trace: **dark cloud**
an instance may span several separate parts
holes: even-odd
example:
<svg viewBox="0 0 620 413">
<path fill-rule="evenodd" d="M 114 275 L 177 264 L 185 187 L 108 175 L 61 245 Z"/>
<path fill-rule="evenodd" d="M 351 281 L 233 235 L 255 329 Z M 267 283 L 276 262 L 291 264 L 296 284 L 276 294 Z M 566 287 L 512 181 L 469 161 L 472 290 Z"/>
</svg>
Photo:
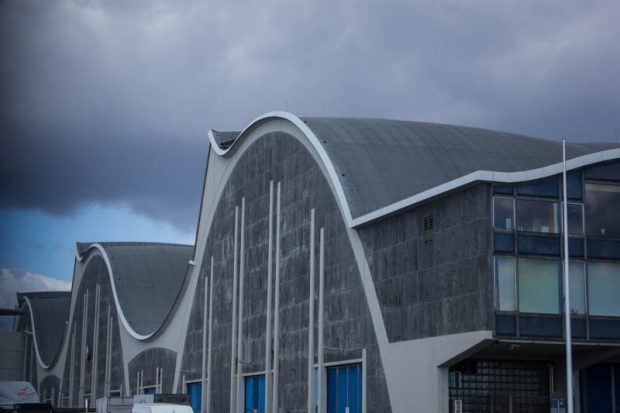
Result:
<svg viewBox="0 0 620 413">
<path fill-rule="evenodd" d="M 3 91 L 0 112 L 2 139 L 0 151 L 0 207 L 37 208 L 53 213 L 68 214 L 84 203 L 125 203 L 137 210 L 186 228 L 195 225 L 207 151 L 206 128 L 241 129 L 259 113 L 284 108 L 301 115 L 367 116 L 436 121 L 487 127 L 553 138 L 564 137 L 577 141 L 616 141 L 620 116 L 620 55 L 616 40 L 620 38 L 620 4 L 616 1 L 491 1 L 341 1 L 182 2 L 114 2 L 69 1 L 47 2 L 16 0 L 0 2 L 0 73 Z"/>
</svg>

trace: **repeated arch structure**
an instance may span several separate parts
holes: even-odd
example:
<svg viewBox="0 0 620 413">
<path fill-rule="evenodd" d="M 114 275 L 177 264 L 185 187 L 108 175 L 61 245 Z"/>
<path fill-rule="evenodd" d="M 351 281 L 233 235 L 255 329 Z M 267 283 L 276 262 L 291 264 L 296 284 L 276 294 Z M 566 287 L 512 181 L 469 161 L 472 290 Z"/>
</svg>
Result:
<svg viewBox="0 0 620 413">
<path fill-rule="evenodd" d="M 401 380 L 408 367 L 401 362 L 432 350 L 432 363 L 439 365 L 493 337 L 489 329 L 460 332 L 451 340 L 396 340 L 387 332 L 386 319 L 373 277 L 377 276 L 360 232 L 386 219 L 482 183 L 532 181 L 561 173 L 561 142 L 475 128 L 424 123 L 369 119 L 301 118 L 286 112 L 271 112 L 257 118 L 241 132 L 209 131 L 210 148 L 195 246 L 140 243 L 78 243 L 71 303 L 63 322 L 68 326 L 60 339 L 48 340 L 45 348 L 56 346 L 56 350 L 43 350 L 43 341 L 37 331 L 34 296 L 25 295 L 23 301 L 30 313 L 40 383 L 49 375 L 58 376 L 65 405 L 82 405 L 89 379 L 97 396 L 113 390 L 129 395 L 154 386 L 165 392 L 183 391 L 187 383 L 201 383 L 206 394 L 207 337 L 218 337 L 212 345 L 222 361 L 213 360 L 212 372 L 221 379 L 218 388 L 212 389 L 219 412 L 231 393 L 241 394 L 232 372 L 234 332 L 238 327 L 245 341 L 239 348 L 247 347 L 254 356 L 265 351 L 264 319 L 271 317 L 260 310 L 235 325 L 229 314 L 235 305 L 233 283 L 238 281 L 244 256 L 247 274 L 264 277 L 268 267 L 276 269 L 276 218 L 282 219 L 282 275 L 291 285 L 307 285 L 309 260 L 320 260 L 310 252 L 318 249 L 319 228 L 325 229 L 326 242 L 332 242 L 345 265 L 339 267 L 328 250 L 325 255 L 326 284 L 341 276 L 347 283 L 333 284 L 326 300 L 329 307 L 339 296 L 345 304 L 338 310 L 350 317 L 339 324 L 366 331 L 365 336 L 352 338 L 353 346 L 339 349 L 353 360 L 364 359 L 377 391 L 385 391 L 385 396 L 372 394 L 368 403 L 388 411 L 406 411 L 412 400 L 411 390 Z M 567 169 L 572 170 L 620 159 L 620 147 L 612 144 L 568 144 Z M 284 296 L 280 298 L 289 304 L 283 323 L 300 349 L 307 345 L 299 337 L 307 333 L 308 310 L 293 304 L 308 305 L 308 298 Z M 117 350 L 117 381 L 106 389 L 101 371 L 106 363 L 108 308 L 112 317 Z M 264 304 L 267 283 L 248 278 L 256 290 L 241 300 L 251 308 Z M 263 361 L 256 359 L 243 368 L 244 375 L 267 369 Z M 431 393 L 426 407 L 439 411 L 448 402 Z M 316 209 L 317 236 L 309 237 L 310 209 Z M 276 192 L 282 183 L 282 217 L 276 211 Z M 84 320 L 84 312 L 98 319 L 99 331 Z M 289 385 L 298 391 L 303 374 Z M 327 327 L 335 329 L 338 320 L 328 318 Z M 94 357 L 98 367 L 87 373 Z M 110 304 L 95 310 L 96 302 Z M 297 324 L 285 325 L 292 316 Z M 294 161 L 306 168 L 297 171 Z M 258 175 L 257 187 L 249 186 Z M 249 237 L 243 250 L 243 234 Z M 437 380 L 445 380 L 446 369 Z M 292 188 L 308 183 L 308 188 Z M 216 293 L 210 300 L 209 290 Z"/>
</svg>

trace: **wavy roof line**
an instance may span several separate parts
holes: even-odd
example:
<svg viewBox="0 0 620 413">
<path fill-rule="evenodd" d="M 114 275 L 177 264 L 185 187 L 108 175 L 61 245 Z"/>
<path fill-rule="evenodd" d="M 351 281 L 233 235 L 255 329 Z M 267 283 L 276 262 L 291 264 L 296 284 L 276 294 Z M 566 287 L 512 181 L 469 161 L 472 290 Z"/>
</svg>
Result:
<svg viewBox="0 0 620 413">
<path fill-rule="evenodd" d="M 57 357 L 61 346 L 65 331 L 65 327 L 69 316 L 71 291 L 46 291 L 48 292 L 18 293 L 18 301 L 29 308 L 32 333 L 36 356 L 39 363 L 43 368 L 47 369 L 53 364 Z"/>
<path fill-rule="evenodd" d="M 300 118 L 287 112 L 277 111 L 259 116 L 241 132 L 227 132 L 209 131 L 211 146 L 218 155 L 225 157 L 234 152 L 240 141 L 261 125 L 270 121 L 289 121 L 302 132 L 319 154 L 344 209 L 345 218 L 349 227 L 356 228 L 452 190 L 478 182 L 516 182 L 544 178 L 562 172 L 562 143 L 558 140 L 554 141 L 486 129 L 431 123 L 376 119 L 321 118 Z M 574 144 L 567 144 L 567 169 L 574 169 L 591 164 L 620 158 L 620 145 L 601 143 Z"/>
<path fill-rule="evenodd" d="M 93 251 L 97 251 L 105 262 L 118 316 L 127 332 L 136 340 L 145 340 L 157 333 L 169 316 L 181 292 L 187 273 L 188 263 L 193 255 L 194 246 L 190 245 L 155 243 L 121 242 L 113 243 L 106 242 L 102 243 L 77 243 L 78 259 L 81 261 Z"/>
</svg>

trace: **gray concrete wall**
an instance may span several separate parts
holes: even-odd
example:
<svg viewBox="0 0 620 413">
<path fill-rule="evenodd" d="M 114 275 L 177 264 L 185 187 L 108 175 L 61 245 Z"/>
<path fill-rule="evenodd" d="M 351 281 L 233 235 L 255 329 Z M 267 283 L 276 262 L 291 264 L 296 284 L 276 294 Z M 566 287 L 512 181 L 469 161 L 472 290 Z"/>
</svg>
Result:
<svg viewBox="0 0 620 413">
<path fill-rule="evenodd" d="M 103 397 L 105 382 L 105 366 L 107 319 L 107 309 L 109 305 L 113 321 L 112 338 L 112 350 L 110 388 L 115 391 L 124 385 L 124 376 L 122 348 L 120 341 L 119 322 L 115 306 L 107 268 L 101 256 L 95 255 L 90 259 L 85 270 L 78 290 L 76 303 L 72 319 L 74 323 L 69 329 L 65 339 L 68 343 L 68 352 L 65 361 L 62 390 L 63 394 L 68 395 L 70 386 L 71 340 L 75 327 L 76 335 L 75 356 L 72 406 L 79 406 L 80 368 L 80 361 L 83 355 L 81 349 L 83 326 L 82 322 L 84 315 L 82 297 L 88 292 L 87 326 L 86 341 L 89 351 L 86 363 L 84 382 L 84 394 L 91 393 L 92 374 L 96 362 L 97 378 L 97 387 L 93 398 Z M 97 282 L 100 284 L 100 302 L 98 344 L 98 351 L 95 361 L 93 337 L 95 307 L 95 295 Z"/>
<path fill-rule="evenodd" d="M 264 362 L 269 199 L 269 181 L 281 181 L 282 189 L 280 382 L 279 405 L 285 412 L 303 412 L 307 405 L 307 379 L 309 267 L 309 232 L 310 210 L 315 208 L 318 247 L 318 228 L 325 226 L 325 252 L 325 345 L 331 349 L 325 353 L 326 362 L 361 358 L 363 347 L 368 351 L 368 411 L 391 412 L 388 393 L 376 339 L 358 269 L 338 205 L 322 172 L 306 149 L 295 138 L 283 133 L 271 133 L 257 140 L 240 158 L 222 193 L 207 240 L 202 265 L 203 275 L 210 272 L 210 259 L 214 257 L 213 368 L 212 395 L 212 411 L 227 411 L 229 404 L 234 217 L 235 206 L 240 206 L 242 197 L 246 199 L 245 293 L 244 298 L 243 373 L 262 372 L 265 368 Z M 200 377 L 202 350 L 202 279 L 200 289 L 196 293 L 180 372 L 189 380 Z"/>
<path fill-rule="evenodd" d="M 173 385 L 175 370 L 176 356 L 175 352 L 167 349 L 155 347 L 145 350 L 129 362 L 128 369 L 129 367 L 130 394 L 137 395 L 137 375 L 139 371 L 143 371 L 143 386 L 156 386 L 156 372 L 158 368 L 163 369 L 162 378 L 162 391 L 157 393 L 173 393 Z"/>
<path fill-rule="evenodd" d="M 24 338 L 22 331 L 0 331 L 0 381 L 15 381 L 22 380 L 23 376 Z"/>
<path fill-rule="evenodd" d="M 492 330 L 493 291 L 492 272 L 490 186 L 485 183 L 430 202 L 408 211 L 362 228 L 359 232 L 367 257 L 389 339 L 393 342 L 482 330 Z M 433 217 L 433 230 L 431 234 L 424 234 L 424 217 Z"/>
</svg>

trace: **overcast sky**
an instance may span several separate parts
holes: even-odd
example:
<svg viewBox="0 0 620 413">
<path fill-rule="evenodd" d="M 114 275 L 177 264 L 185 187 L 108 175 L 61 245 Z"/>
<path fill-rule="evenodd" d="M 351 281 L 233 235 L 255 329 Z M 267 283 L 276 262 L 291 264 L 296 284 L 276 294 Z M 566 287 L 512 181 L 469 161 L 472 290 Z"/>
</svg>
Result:
<svg viewBox="0 0 620 413">
<path fill-rule="evenodd" d="M 208 147 L 206 131 L 210 128 L 240 130 L 261 113 L 284 109 L 302 116 L 380 117 L 471 125 L 557 139 L 618 142 L 620 131 L 620 3 L 616 1 L 535 0 L 427 1 L 269 1 L 74 1 L 0 0 L 0 231 L 0 268 L 40 274 L 71 281 L 73 242 L 112 239 L 193 242 Z"/>
</svg>

